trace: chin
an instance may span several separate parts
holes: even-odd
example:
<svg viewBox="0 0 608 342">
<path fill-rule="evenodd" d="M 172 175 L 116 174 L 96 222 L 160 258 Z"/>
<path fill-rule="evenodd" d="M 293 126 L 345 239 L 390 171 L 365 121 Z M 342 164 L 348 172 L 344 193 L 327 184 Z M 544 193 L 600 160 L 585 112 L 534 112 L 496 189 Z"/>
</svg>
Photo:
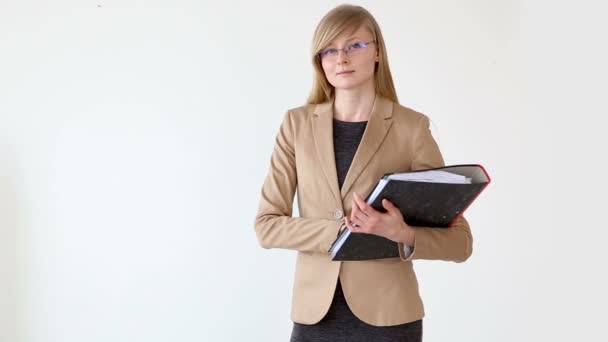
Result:
<svg viewBox="0 0 608 342">
<path fill-rule="evenodd" d="M 332 85 L 338 89 L 354 89 L 361 86 L 364 83 L 362 82 L 338 82 Z"/>
<path fill-rule="evenodd" d="M 340 78 L 332 80 L 335 82 L 330 82 L 334 88 L 339 89 L 349 90 L 359 88 L 365 86 L 371 80 L 373 80 L 373 78 L 367 79 L 338 79 Z"/>
</svg>

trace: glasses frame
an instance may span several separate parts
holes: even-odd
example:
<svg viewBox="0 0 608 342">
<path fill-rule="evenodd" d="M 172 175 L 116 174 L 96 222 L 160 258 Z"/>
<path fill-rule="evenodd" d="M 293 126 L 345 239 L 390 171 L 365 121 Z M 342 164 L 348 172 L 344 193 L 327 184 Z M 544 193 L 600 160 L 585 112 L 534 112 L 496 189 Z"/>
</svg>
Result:
<svg viewBox="0 0 608 342">
<path fill-rule="evenodd" d="M 347 46 L 343 48 L 339 49 L 335 49 L 337 52 L 336 56 L 335 54 L 336 59 L 339 55 L 340 51 L 343 51 L 346 56 L 350 56 L 350 52 L 348 52 L 354 49 L 352 47 L 356 44 L 364 44 L 364 46 L 360 49 L 364 49 L 366 48 L 371 44 L 376 44 L 376 40 L 372 40 L 368 42 L 357 42 L 350 44 Z M 323 60 L 323 53 L 330 49 L 324 49 L 316 53 L 317 58 L 321 61 Z M 330 48 L 333 49 L 335 48 Z"/>
</svg>

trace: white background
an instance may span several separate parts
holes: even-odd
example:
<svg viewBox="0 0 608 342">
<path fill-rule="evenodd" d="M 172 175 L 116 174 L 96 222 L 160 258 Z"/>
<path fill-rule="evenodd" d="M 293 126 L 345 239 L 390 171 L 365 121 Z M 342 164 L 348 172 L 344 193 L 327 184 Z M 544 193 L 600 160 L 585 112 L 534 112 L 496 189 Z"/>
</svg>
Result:
<svg viewBox="0 0 608 342">
<path fill-rule="evenodd" d="M 287 341 L 291 330 L 290 310 L 295 251 L 261 249 L 252 225 L 278 126 L 286 110 L 304 103 L 313 77 L 308 54 L 315 25 L 337 1 L 241 1 L 237 2 L 175 1 L 32 1 L 0 0 L 0 342 L 265 341 Z M 606 296 L 605 217 L 605 98 L 607 94 L 606 7 L 601 1 L 365 1 L 359 3 L 371 11 L 382 27 L 401 104 L 427 114 L 433 120 L 433 131 L 448 164 L 477 162 L 485 165 L 494 181 L 467 212 L 474 236 L 474 255 L 464 264 L 433 261 L 415 261 L 427 314 L 424 320 L 424 341 L 605 341 Z"/>
</svg>

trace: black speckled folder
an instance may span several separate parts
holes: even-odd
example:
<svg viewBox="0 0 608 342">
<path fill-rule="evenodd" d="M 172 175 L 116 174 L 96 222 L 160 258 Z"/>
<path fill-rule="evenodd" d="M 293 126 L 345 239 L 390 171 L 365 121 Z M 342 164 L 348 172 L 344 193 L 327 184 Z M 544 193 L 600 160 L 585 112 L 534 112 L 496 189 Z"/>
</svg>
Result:
<svg viewBox="0 0 608 342">
<path fill-rule="evenodd" d="M 490 182 L 490 178 L 483 166 L 476 164 L 470 165 L 454 165 L 432 169 L 398 173 L 385 174 L 374 188 L 378 187 L 382 180 L 386 183 L 370 203 L 370 198 L 374 191 L 367 196 L 366 202 L 379 211 L 386 212 L 381 203 L 382 199 L 386 198 L 398 207 L 404 216 L 404 220 L 408 225 L 422 227 L 447 228 L 462 214 Z M 366 260 L 399 257 L 398 244 L 388 239 L 375 235 L 359 233 L 351 233 L 349 229 L 344 229 L 329 249 L 334 261 L 349 261 Z M 391 176 L 409 173 L 429 171 L 430 170 L 441 170 L 471 178 L 471 183 L 463 184 L 400 180 L 390 179 Z"/>
</svg>

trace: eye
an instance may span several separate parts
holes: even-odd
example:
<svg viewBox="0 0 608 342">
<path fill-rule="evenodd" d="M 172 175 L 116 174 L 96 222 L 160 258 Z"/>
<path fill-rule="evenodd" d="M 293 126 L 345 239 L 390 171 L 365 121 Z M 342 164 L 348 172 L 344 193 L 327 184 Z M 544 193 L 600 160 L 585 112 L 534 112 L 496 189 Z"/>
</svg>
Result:
<svg viewBox="0 0 608 342">
<path fill-rule="evenodd" d="M 353 49 L 358 49 L 366 47 L 366 44 L 362 42 L 358 42 L 353 44 L 349 47 Z"/>
<path fill-rule="evenodd" d="M 335 55 L 338 53 L 338 50 L 334 48 L 329 48 L 322 51 L 321 50 L 321 54 L 322 56 Z"/>
</svg>

